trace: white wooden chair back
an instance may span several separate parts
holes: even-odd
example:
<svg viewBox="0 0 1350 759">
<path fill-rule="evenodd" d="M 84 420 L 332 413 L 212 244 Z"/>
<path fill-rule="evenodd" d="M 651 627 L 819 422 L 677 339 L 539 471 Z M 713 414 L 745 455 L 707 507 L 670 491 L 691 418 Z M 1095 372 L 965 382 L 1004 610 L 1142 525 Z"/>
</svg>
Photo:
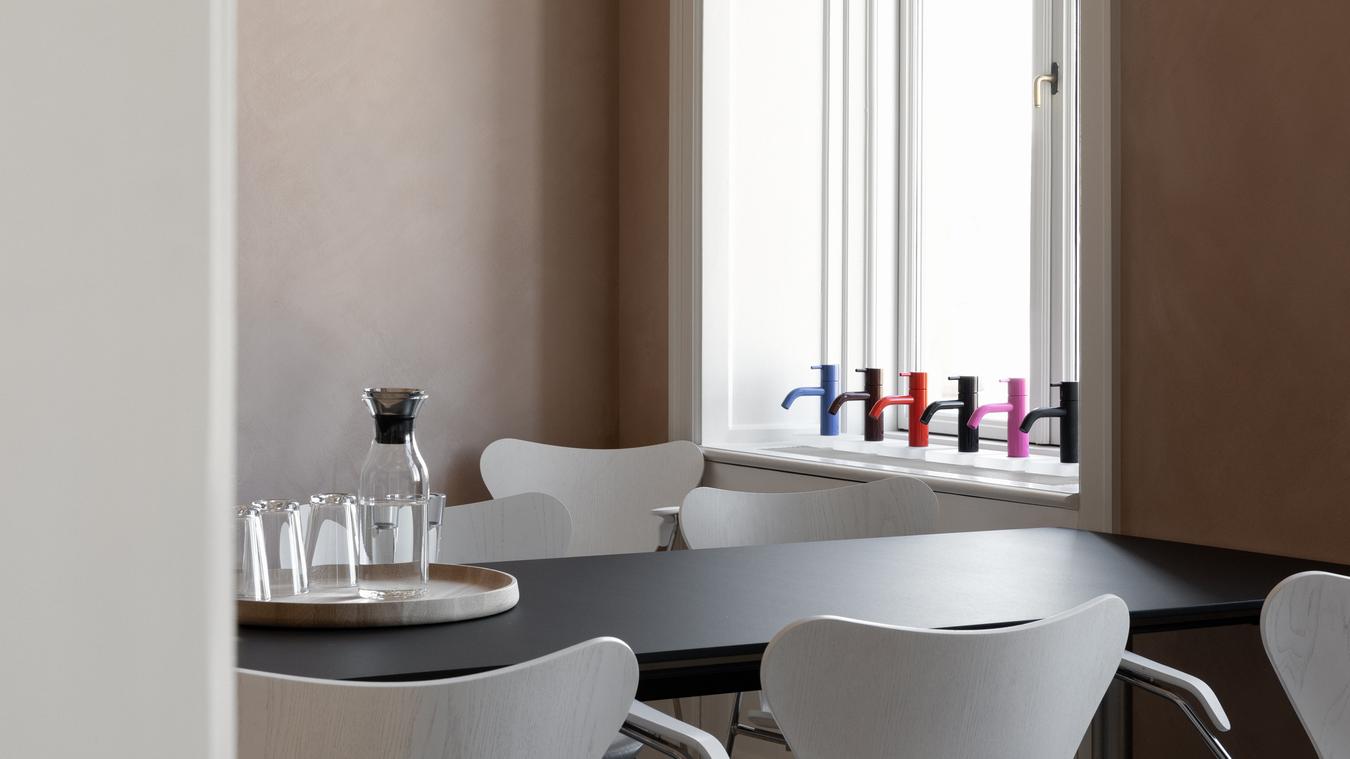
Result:
<svg viewBox="0 0 1350 759">
<path fill-rule="evenodd" d="M 1261 632 L 1265 650 L 1282 685 L 1320 757 L 1326 759 L 1350 757 L 1350 577 L 1323 572 L 1305 572 L 1290 576 L 1278 584 L 1267 597 L 1261 616 Z"/>
<path fill-rule="evenodd" d="M 484 483 L 495 499 L 526 492 L 544 492 L 565 504 L 572 518 L 573 532 L 569 555 L 647 552 L 657 547 L 660 520 L 651 513 L 652 508 L 677 506 L 701 480 L 704 466 L 701 449 L 688 441 L 677 441 L 645 447 L 612 450 L 568 448 L 512 439 L 501 439 L 490 444 L 483 453 L 479 463 Z"/>
<path fill-rule="evenodd" d="M 438 557 L 438 562 L 461 564 L 560 557 L 565 555 L 571 538 L 572 524 L 567 510 L 556 498 L 540 493 L 523 493 L 518 495 L 462 505 L 447 506 L 442 510 Z"/>
<path fill-rule="evenodd" d="M 933 490 L 920 480 L 910 477 L 896 477 L 868 483 L 807 492 L 787 493 L 751 493 L 700 487 L 685 496 L 680 515 L 681 531 L 688 546 L 695 549 L 905 535 L 934 532 L 937 528 L 938 502 Z"/>
<path fill-rule="evenodd" d="M 1069 759 L 1073 757 L 1121 659 L 1129 627 L 1127 606 L 1116 596 L 1102 596 L 1057 616 L 1021 626 L 985 631 L 944 631 L 895 627 L 833 617 L 817 617 L 795 622 L 778 633 L 767 648 L 761 668 L 762 685 L 790 747 L 799 759 L 968 759 L 978 757 L 1017 759 Z"/>
<path fill-rule="evenodd" d="M 478 759 L 482 757 L 559 757 L 563 759 L 595 759 L 603 754 L 627 716 L 638 681 L 637 661 L 628 646 L 615 638 L 597 638 L 519 665 L 460 678 L 404 683 L 346 682 L 283 676 L 247 670 L 238 671 L 238 759 Z"/>
</svg>

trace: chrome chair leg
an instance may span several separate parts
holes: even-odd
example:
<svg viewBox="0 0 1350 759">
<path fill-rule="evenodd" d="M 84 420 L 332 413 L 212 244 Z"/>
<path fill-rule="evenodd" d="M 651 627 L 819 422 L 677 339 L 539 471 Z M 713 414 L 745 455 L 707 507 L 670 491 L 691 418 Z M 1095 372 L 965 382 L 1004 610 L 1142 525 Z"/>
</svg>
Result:
<svg viewBox="0 0 1350 759">
<path fill-rule="evenodd" d="M 669 530 L 669 534 L 666 538 L 660 550 L 669 551 L 674 550 L 675 544 L 679 531 L 678 516 L 675 516 Z"/>
<path fill-rule="evenodd" d="M 740 716 L 742 705 L 743 693 L 738 692 L 735 699 L 726 747 L 730 756 L 737 736 L 742 734 L 756 739 L 773 743 L 783 746 L 786 751 L 789 747 L 787 741 L 781 733 L 741 721 Z"/>
<path fill-rule="evenodd" d="M 737 735 L 737 728 L 739 721 L 743 693 L 737 692 L 735 697 L 726 747 L 729 757 L 732 753 Z"/>
</svg>

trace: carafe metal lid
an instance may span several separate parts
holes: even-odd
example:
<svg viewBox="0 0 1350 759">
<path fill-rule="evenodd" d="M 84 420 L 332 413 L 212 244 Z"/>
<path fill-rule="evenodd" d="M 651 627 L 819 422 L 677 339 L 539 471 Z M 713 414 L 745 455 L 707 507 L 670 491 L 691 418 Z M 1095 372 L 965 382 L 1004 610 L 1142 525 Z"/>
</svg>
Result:
<svg viewBox="0 0 1350 759">
<path fill-rule="evenodd" d="M 422 404 L 429 396 L 423 390 L 415 388 L 392 388 L 376 387 L 374 388 L 365 388 L 362 397 L 372 414 L 376 416 L 393 416 L 407 418 L 415 417 Z"/>
</svg>

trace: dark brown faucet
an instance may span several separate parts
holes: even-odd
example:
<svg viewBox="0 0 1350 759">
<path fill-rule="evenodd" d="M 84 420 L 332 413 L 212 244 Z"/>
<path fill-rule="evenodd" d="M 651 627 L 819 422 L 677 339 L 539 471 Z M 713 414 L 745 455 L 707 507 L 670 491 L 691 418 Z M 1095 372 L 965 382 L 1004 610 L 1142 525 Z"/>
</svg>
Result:
<svg viewBox="0 0 1350 759">
<path fill-rule="evenodd" d="M 874 442 L 884 440 L 883 418 L 871 418 L 869 412 L 882 396 L 882 370 L 878 368 L 855 369 L 864 374 L 865 391 L 844 392 L 835 397 L 829 408 L 829 414 L 837 415 L 844 403 L 851 401 L 863 401 L 864 440 Z"/>
</svg>

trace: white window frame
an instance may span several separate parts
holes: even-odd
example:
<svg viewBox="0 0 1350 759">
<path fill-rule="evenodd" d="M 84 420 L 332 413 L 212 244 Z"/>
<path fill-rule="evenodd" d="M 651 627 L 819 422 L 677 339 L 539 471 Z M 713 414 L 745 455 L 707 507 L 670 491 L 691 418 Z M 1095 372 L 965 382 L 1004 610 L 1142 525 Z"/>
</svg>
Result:
<svg viewBox="0 0 1350 759">
<path fill-rule="evenodd" d="M 1077 271 L 1064 261 L 1045 278 L 1078 279 L 1080 308 L 1078 320 L 1060 319 L 1058 340 L 1043 332 L 1039 355 L 1054 379 L 1074 376 L 1069 358 L 1053 349 L 1055 343 L 1079 345 L 1077 378 L 1083 383 L 1080 485 L 1080 525 L 1096 529 L 1113 529 L 1115 452 L 1111 435 L 1115 416 L 1113 358 L 1115 349 L 1113 279 L 1114 257 L 1113 82 L 1113 4 L 1106 0 L 1053 0 L 1071 5 L 1063 13 L 1078 26 L 1077 71 L 1061 62 L 1061 86 L 1048 115 L 1061 128 L 1076 128 L 1077 138 L 1061 141 L 1067 158 L 1076 159 L 1078 191 L 1075 213 L 1045 224 L 1042 233 L 1078 241 Z M 703 436 L 702 253 L 704 225 L 719 222 L 704 218 L 702 191 L 705 168 L 717 172 L 715 162 L 704 163 L 705 149 L 715 155 L 716 145 L 705 145 L 702 127 L 704 99 L 718 97 L 715 81 L 707 91 L 703 80 L 705 12 L 722 13 L 724 0 L 672 0 L 670 5 L 669 284 L 669 436 L 701 442 Z M 887 345 L 883 326 L 866 322 L 843 325 L 843 372 L 850 377 L 852 367 L 876 362 L 877 345 Z M 1071 38 L 1072 21 L 1045 32 L 1044 43 Z M 867 2 L 848 4 L 852 13 L 884 12 L 892 4 Z M 1051 401 L 1047 382 L 1032 388 L 1032 405 L 1046 405 Z M 886 273 L 870 269 L 866 283 L 886 282 Z M 866 245 L 874 250 L 880 244 L 869 225 Z M 903 340 L 893 334 L 897 365 Z M 866 300 L 881 296 L 872 289 L 857 293 Z M 903 270 L 890 280 L 908 287 Z M 865 188 L 874 187 L 870 164 Z M 874 257 L 862 265 L 874 268 L 881 259 Z M 1055 181 L 1071 181 L 1066 169 Z M 715 55 L 715 39 L 706 53 Z"/>
</svg>

